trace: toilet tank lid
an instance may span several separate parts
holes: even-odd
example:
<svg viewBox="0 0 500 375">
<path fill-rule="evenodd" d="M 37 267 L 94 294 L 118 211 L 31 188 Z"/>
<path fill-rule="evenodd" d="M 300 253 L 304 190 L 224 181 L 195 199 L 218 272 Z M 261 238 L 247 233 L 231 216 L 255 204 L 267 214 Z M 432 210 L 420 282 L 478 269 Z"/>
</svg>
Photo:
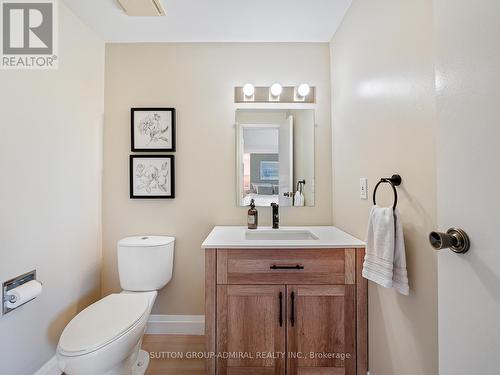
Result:
<svg viewBox="0 0 500 375">
<path fill-rule="evenodd" d="M 158 236 L 147 235 L 143 236 L 137 236 L 127 237 L 122 239 L 118 242 L 118 246 L 125 247 L 143 247 L 162 246 L 167 245 L 175 241 L 175 237 L 167 236 Z"/>
</svg>

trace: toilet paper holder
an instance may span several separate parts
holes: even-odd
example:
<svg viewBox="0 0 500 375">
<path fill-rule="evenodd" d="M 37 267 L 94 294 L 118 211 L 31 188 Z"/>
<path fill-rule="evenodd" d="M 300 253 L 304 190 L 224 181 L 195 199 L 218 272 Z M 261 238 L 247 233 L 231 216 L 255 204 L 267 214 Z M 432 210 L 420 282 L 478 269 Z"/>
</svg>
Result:
<svg viewBox="0 0 500 375">
<path fill-rule="evenodd" d="M 15 296 L 7 296 L 7 292 L 21 285 L 33 280 L 36 280 L 36 269 L 11 279 L 4 282 L 2 288 L 2 315 L 4 315 L 16 309 L 17 308 L 10 308 L 6 306 L 5 302 L 9 301 L 11 302 L 15 302 Z"/>
</svg>

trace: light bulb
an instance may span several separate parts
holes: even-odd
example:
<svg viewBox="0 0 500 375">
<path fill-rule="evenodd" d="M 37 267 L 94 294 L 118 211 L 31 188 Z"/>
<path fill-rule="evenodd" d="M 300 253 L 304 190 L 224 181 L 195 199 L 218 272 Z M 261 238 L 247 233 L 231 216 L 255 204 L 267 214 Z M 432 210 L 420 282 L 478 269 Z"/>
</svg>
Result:
<svg viewBox="0 0 500 375">
<path fill-rule="evenodd" d="M 277 97 L 281 95 L 282 91 L 282 86 L 278 83 L 274 83 L 271 87 L 270 89 L 271 93 L 274 97 Z"/>
<path fill-rule="evenodd" d="M 246 97 L 251 97 L 254 95 L 255 89 L 254 85 L 250 83 L 248 83 L 243 86 L 243 92 Z"/>
<path fill-rule="evenodd" d="M 302 84 L 300 84 L 297 89 L 298 96 L 302 97 L 306 97 L 310 92 L 310 87 L 308 84 L 304 83 Z"/>
</svg>

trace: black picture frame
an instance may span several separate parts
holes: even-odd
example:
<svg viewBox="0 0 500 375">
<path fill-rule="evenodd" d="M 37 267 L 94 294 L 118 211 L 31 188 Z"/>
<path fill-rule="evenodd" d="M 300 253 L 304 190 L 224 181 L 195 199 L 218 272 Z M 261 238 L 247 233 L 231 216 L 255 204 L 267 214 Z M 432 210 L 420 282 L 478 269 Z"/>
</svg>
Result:
<svg viewBox="0 0 500 375">
<path fill-rule="evenodd" d="M 129 178 L 130 199 L 175 199 L 175 155 L 130 155 L 129 162 Z M 134 173 L 134 159 L 170 159 L 170 194 L 136 194 L 135 190 L 134 181 L 134 177 L 138 177 Z"/>
<path fill-rule="evenodd" d="M 142 108 L 136 107 L 131 109 L 131 152 L 176 152 L 176 112 L 175 108 L 170 108 L 166 107 L 162 108 L 156 107 L 146 107 Z M 135 117 L 137 112 L 170 112 L 171 118 L 171 147 L 150 147 L 146 148 L 139 145 L 136 146 L 136 142 L 138 137 L 136 137 Z"/>
</svg>

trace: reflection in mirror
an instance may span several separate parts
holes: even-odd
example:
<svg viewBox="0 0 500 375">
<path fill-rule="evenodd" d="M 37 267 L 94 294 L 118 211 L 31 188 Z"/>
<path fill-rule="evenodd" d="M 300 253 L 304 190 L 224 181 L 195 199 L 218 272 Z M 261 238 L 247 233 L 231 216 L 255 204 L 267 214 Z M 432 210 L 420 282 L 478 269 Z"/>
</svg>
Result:
<svg viewBox="0 0 500 375">
<path fill-rule="evenodd" d="M 257 206 L 269 206 L 274 202 L 284 206 L 314 206 L 314 111 L 310 109 L 277 110 L 267 109 L 241 109 L 236 111 L 236 119 L 237 129 L 236 133 L 237 169 L 237 188 L 238 206 L 248 206 L 253 198 Z"/>
</svg>

